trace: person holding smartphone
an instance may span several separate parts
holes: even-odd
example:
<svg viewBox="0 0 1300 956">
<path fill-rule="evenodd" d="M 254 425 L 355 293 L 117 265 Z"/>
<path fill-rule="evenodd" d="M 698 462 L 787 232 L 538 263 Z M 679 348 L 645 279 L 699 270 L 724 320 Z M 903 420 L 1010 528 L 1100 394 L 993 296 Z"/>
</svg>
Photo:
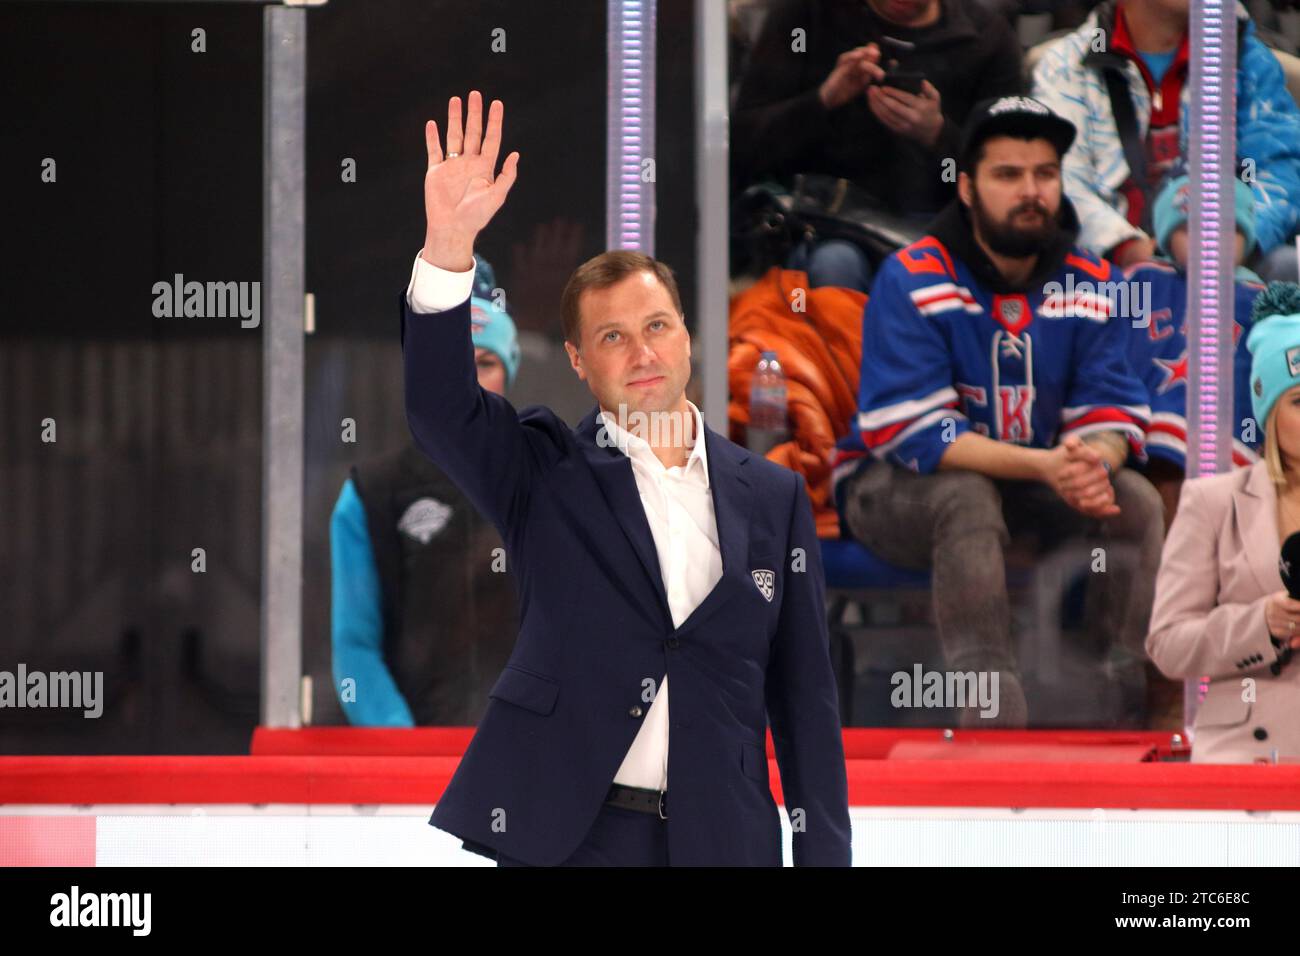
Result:
<svg viewBox="0 0 1300 956">
<path fill-rule="evenodd" d="M 733 181 L 740 188 L 767 178 L 789 183 L 800 172 L 848 178 L 885 212 L 925 221 L 955 198 L 955 162 L 962 130 L 975 102 L 1023 92 L 1022 50 L 1007 20 L 974 0 L 867 0 L 855 4 L 826 0 L 787 0 L 769 14 L 737 94 L 731 129 Z M 831 284 L 868 289 L 842 242 L 795 251 L 804 258 L 787 265 L 808 270 L 812 286 Z"/>
</svg>

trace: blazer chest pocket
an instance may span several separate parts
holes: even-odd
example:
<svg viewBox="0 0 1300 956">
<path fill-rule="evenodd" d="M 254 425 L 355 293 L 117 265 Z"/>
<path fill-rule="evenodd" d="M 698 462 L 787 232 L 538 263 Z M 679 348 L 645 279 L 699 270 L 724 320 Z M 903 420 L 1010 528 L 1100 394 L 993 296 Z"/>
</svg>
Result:
<svg viewBox="0 0 1300 956">
<path fill-rule="evenodd" d="M 553 711 L 558 693 L 558 682 L 522 669 L 514 665 L 507 665 L 489 693 L 489 697 L 502 700 L 541 715 L 548 715 Z"/>
<path fill-rule="evenodd" d="M 741 758 L 742 772 L 753 779 L 766 783 L 768 779 L 768 762 L 764 748 L 750 743 L 741 743 Z"/>
</svg>

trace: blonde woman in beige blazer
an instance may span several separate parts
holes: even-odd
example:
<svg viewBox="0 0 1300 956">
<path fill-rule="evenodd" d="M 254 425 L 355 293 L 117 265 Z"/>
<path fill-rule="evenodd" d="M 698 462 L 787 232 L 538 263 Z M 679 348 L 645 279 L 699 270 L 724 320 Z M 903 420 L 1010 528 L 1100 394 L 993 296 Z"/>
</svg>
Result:
<svg viewBox="0 0 1300 956">
<path fill-rule="evenodd" d="M 1192 761 L 1224 763 L 1300 759 L 1300 660 L 1289 660 L 1300 644 L 1300 602 L 1287 596 L 1278 566 L 1281 543 L 1300 529 L 1300 285 L 1274 282 L 1257 300 L 1248 345 L 1252 355 L 1251 392 L 1255 420 L 1265 422 L 1262 460 L 1248 467 L 1185 482 L 1162 555 L 1146 649 L 1155 664 L 1169 678 L 1180 679 L 1210 678 L 1208 692 L 1197 712 L 1193 734 Z"/>
</svg>

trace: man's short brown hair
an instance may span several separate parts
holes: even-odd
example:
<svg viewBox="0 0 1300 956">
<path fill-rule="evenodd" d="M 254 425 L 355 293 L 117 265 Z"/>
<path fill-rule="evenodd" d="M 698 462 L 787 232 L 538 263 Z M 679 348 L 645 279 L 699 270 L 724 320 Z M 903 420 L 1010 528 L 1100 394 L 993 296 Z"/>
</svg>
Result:
<svg viewBox="0 0 1300 956">
<path fill-rule="evenodd" d="M 643 272 L 651 272 L 668 291 L 678 315 L 682 314 L 680 295 L 672 269 L 664 263 L 637 251 L 622 249 L 606 251 L 581 264 L 570 276 L 561 295 L 561 316 L 565 341 L 570 342 L 576 347 L 580 344 L 580 323 L 579 302 L 583 293 L 589 290 L 609 288 L 628 277 Z"/>
</svg>

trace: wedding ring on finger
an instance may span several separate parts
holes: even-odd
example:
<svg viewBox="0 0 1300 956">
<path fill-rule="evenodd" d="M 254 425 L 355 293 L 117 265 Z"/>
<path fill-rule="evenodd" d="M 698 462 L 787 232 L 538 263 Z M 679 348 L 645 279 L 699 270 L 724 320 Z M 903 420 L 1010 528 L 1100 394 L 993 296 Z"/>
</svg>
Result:
<svg viewBox="0 0 1300 956">
<path fill-rule="evenodd" d="M 447 156 L 448 159 L 456 158 L 460 156 L 462 152 L 456 151 L 448 151 Z"/>
</svg>

